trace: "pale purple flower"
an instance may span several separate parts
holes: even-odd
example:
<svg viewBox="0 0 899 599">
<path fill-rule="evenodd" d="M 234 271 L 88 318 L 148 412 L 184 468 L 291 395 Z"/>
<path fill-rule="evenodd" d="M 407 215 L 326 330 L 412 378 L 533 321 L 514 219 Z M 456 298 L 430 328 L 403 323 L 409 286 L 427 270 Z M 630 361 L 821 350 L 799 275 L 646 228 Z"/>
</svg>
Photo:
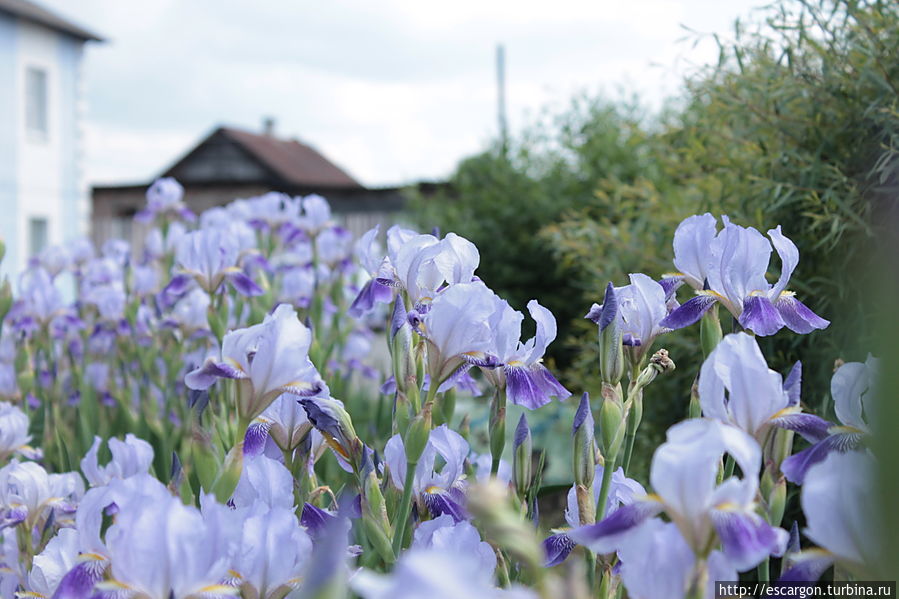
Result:
<svg viewBox="0 0 899 599">
<path fill-rule="evenodd" d="M 815 415 L 802 413 L 797 396 L 794 402 L 780 374 L 769 369 L 755 338 L 745 333 L 726 335 L 705 361 L 700 372 L 698 391 L 703 415 L 735 426 L 750 434 L 760 443 L 764 442 L 772 426 L 796 431 L 812 440 L 816 440 L 829 424 Z"/>
<path fill-rule="evenodd" d="M 166 290 L 174 294 L 183 293 L 192 279 L 210 295 L 215 295 L 225 281 L 229 282 L 237 291 L 244 295 L 253 296 L 263 294 L 262 290 L 253 280 L 248 277 L 238 265 L 241 249 L 236 238 L 227 231 L 219 229 L 202 229 L 184 235 L 179 241 L 175 255 L 177 268 L 175 275 Z"/>
<path fill-rule="evenodd" d="M 865 452 L 832 452 L 808 470 L 802 487 L 801 502 L 807 525 L 804 534 L 818 546 L 790 557 L 790 569 L 783 574 L 786 580 L 817 580 L 824 571 L 835 562 L 858 575 L 870 574 L 875 565 L 880 563 L 883 553 L 883 537 L 870 510 L 863 507 L 877 505 L 879 501 L 875 481 L 877 466 L 871 455 Z"/>
<path fill-rule="evenodd" d="M 300 585 L 303 572 L 311 557 L 313 548 L 311 538 L 300 525 L 291 507 L 273 507 L 260 511 L 257 505 L 243 522 L 238 552 L 233 558 L 229 572 L 232 584 L 239 585 L 244 593 L 253 592 L 255 597 L 262 599 L 282 596 Z"/>
<path fill-rule="evenodd" d="M 483 576 L 488 579 L 492 576 L 496 566 L 496 556 L 492 547 L 487 543 L 481 540 L 481 536 L 473 525 L 466 521 L 456 521 L 450 516 L 445 514 L 420 524 L 414 533 L 411 549 L 435 549 L 449 553 L 477 556 L 481 571 Z"/>
<path fill-rule="evenodd" d="M 224 337 L 220 359 L 209 358 L 202 366 L 191 372 L 185 378 L 185 384 L 192 389 L 207 390 L 219 377 L 240 380 L 239 409 L 244 418 L 251 420 L 263 412 L 278 395 L 288 393 L 303 397 L 308 397 L 326 393 L 326 386 L 308 356 L 309 348 L 312 342 L 311 331 L 299 321 L 294 309 L 289 305 L 281 304 L 259 324 L 227 333 Z"/>
<path fill-rule="evenodd" d="M 140 222 L 150 222 L 158 215 L 174 215 L 186 220 L 191 221 L 195 219 L 195 215 L 186 207 L 183 201 L 184 188 L 173 177 L 164 177 L 156 180 L 148 189 L 146 195 L 148 205 L 134 216 Z"/>
<path fill-rule="evenodd" d="M 849 362 L 842 365 L 834 374 L 831 380 L 831 392 L 837 417 L 841 424 L 837 426 L 822 420 L 823 425 L 819 427 L 817 437 L 808 439 L 813 445 L 785 459 L 781 465 L 781 469 L 788 480 L 801 485 L 809 468 L 825 459 L 832 452 L 846 452 L 859 448 L 865 436 L 871 434 L 868 422 L 873 416 L 875 394 L 874 390 L 879 368 L 879 360 L 869 356 L 865 363 Z"/>
<path fill-rule="evenodd" d="M 551 312 L 532 299 L 526 307 L 536 324 L 536 335 L 525 342 L 521 342 L 521 325 L 524 317 L 520 312 L 513 310 L 505 300 L 493 295 L 494 307 L 489 323 L 494 342 L 488 353 L 502 363 L 500 367 L 488 367 L 483 369 L 486 378 L 499 389 L 505 389 L 507 400 L 530 409 L 536 409 L 550 402 L 552 397 L 564 400 L 572 394 L 561 385 L 542 363 L 543 357 L 548 346 L 556 337 L 556 321 Z"/>
<path fill-rule="evenodd" d="M 631 354 L 632 364 L 639 364 L 650 348 L 657 336 L 670 330 L 660 324 L 669 313 L 668 299 L 662 285 L 643 273 L 631 273 L 629 285 L 613 288 L 618 304 L 615 316 L 618 320 L 622 335 L 622 340 L 626 350 Z M 602 312 L 602 305 L 594 303 L 585 317 L 599 325 Z"/>
<path fill-rule="evenodd" d="M 28 575 L 26 589 L 36 597 L 48 598 L 53 597 L 63 578 L 77 564 L 79 549 L 79 536 L 76 530 L 69 528 L 63 528 L 49 541 L 43 551 L 34 558 L 32 568 Z"/>
<path fill-rule="evenodd" d="M 233 505 L 238 508 L 249 507 L 260 503 L 270 508 L 294 509 L 294 483 L 292 475 L 283 464 L 278 461 L 262 455 L 245 458 L 241 476 L 232 498 Z"/>
<path fill-rule="evenodd" d="M 475 476 L 477 481 L 482 482 L 488 481 L 492 475 L 492 457 L 490 453 L 477 454 L 472 453 L 469 459 L 475 469 Z M 513 476 L 512 465 L 507 461 L 501 458 L 495 478 L 506 484 L 511 484 Z"/>
<path fill-rule="evenodd" d="M 22 521 L 28 531 L 52 516 L 57 523 L 64 522 L 73 511 L 84 491 L 83 483 L 78 473 L 50 474 L 41 466 L 33 462 L 12 462 L 0 469 L 0 509 L 3 513 L 2 520 L 9 525 Z"/>
<path fill-rule="evenodd" d="M 300 405 L 295 396 L 288 394 L 284 394 L 275 399 L 272 403 L 254 422 L 251 426 L 264 428 L 267 437 L 271 438 L 281 451 L 294 451 L 313 431 L 313 427 L 307 416 L 305 409 Z"/>
<path fill-rule="evenodd" d="M 715 581 L 738 580 L 737 572 L 721 551 L 712 551 L 705 562 L 699 566 L 705 570 L 705 576 L 700 575 L 695 553 L 686 542 L 675 524 L 652 518 L 632 531 L 622 541 L 618 553 L 621 563 L 620 576 L 631 599 L 685 599 L 694 580 L 707 580 L 701 596 L 710 599 L 716 598 Z"/>
<path fill-rule="evenodd" d="M 91 447 L 81 462 L 81 469 L 91 486 L 100 486 L 107 485 L 113 479 L 119 479 L 147 473 L 151 468 L 154 455 L 152 445 L 130 433 L 128 433 L 124 441 L 114 438 L 108 439 L 108 447 L 113 459 L 103 467 L 98 464 L 98 454 L 102 441 L 99 436 L 95 436 Z"/>
<path fill-rule="evenodd" d="M 325 198 L 318 195 L 312 194 L 300 199 L 302 206 L 302 214 L 298 220 L 299 228 L 301 229 L 312 237 L 314 237 L 332 223 L 330 206 Z"/>
<path fill-rule="evenodd" d="M 489 321 L 495 309 L 495 294 L 481 282 L 453 284 L 436 296 L 428 309 L 422 316 L 410 312 L 410 319 L 428 343 L 429 375 L 441 383 L 464 364 L 472 364 L 485 367 L 496 366 L 499 361 L 489 353 L 495 345 Z"/>
<path fill-rule="evenodd" d="M 355 254 L 359 263 L 369 278 L 363 285 L 350 307 L 349 312 L 352 316 L 359 318 L 371 311 L 377 303 L 388 303 L 393 297 L 392 288 L 378 281 L 379 277 L 389 277 L 389 261 L 384 255 L 381 247 L 378 242 L 379 224 L 372 229 L 366 232 L 355 244 Z"/>
<path fill-rule="evenodd" d="M 448 513 L 456 522 L 465 518 L 464 504 L 464 462 L 469 453 L 469 444 L 463 437 L 443 424 L 431 431 L 428 442 L 416 466 L 413 481 L 413 496 L 426 507 L 433 517 Z M 384 458 L 389 469 L 391 482 L 398 490 L 403 490 L 407 466 L 404 444 L 400 435 L 394 435 L 387 443 L 384 450 Z M 436 469 L 438 455 L 442 460 L 442 467 Z"/>
<path fill-rule="evenodd" d="M 170 314 L 172 320 L 179 326 L 189 333 L 202 329 L 208 329 L 208 312 L 211 300 L 208 294 L 198 287 L 191 290 L 177 301 Z"/>
<path fill-rule="evenodd" d="M 586 545 L 598 553 L 607 553 L 620 547 L 622 541 L 634 527 L 663 511 L 677 527 L 691 549 L 698 554 L 703 553 L 714 534 L 729 562 L 741 572 L 754 566 L 771 554 L 780 555 L 785 549 L 788 535 L 784 530 L 770 526 L 756 511 L 761 451 L 756 441 L 740 429 L 714 420 L 696 419 L 683 422 L 669 429 L 666 442 L 655 451 L 651 468 L 650 481 L 655 493 L 620 508 L 597 524 L 584 526 L 570 532 L 569 536 L 577 542 Z M 742 478 L 734 476 L 717 483 L 719 462 L 725 453 L 729 453 L 740 467 Z"/>
<path fill-rule="evenodd" d="M 799 260 L 799 253 L 794 243 L 782 234 L 780 226 L 768 231 L 770 241 L 753 228 L 745 228 L 731 223 L 726 217 L 722 217 L 724 228 L 718 233 L 715 217 L 707 213 L 700 216 L 692 216 L 681 223 L 674 235 L 675 265 L 681 270 L 674 279 L 681 279 L 697 290 L 698 295 L 676 309 L 662 321 L 661 325 L 675 330 L 697 322 L 715 302 L 722 304 L 739 322 L 742 327 L 760 335 L 772 335 L 784 326 L 797 333 L 803 334 L 827 327 L 830 322 L 818 316 L 796 298 L 794 293 L 786 288 Z M 773 286 L 765 278 L 773 245 L 781 260 L 781 275 Z M 672 288 L 676 283 L 670 280 L 664 283 Z"/>
<path fill-rule="evenodd" d="M 22 449 L 29 443 L 32 437 L 28 434 L 29 418 L 18 406 L 5 402 L 0 402 L 0 460 L 5 460 L 13 453 Z"/>
<path fill-rule="evenodd" d="M 536 599 L 536 594 L 528 590 L 519 588 L 505 589 L 496 588 L 492 576 L 486 576 L 476 554 L 466 553 L 460 554 L 452 551 L 433 548 L 429 549 L 415 549 L 404 552 L 389 575 L 381 575 L 365 570 L 358 572 L 350 581 L 351 588 L 364 599 L 457 599 L 461 597 L 476 597 L 486 599 Z"/>
<path fill-rule="evenodd" d="M 185 506 L 177 496 L 156 499 L 141 499 L 118 511 L 115 520 L 106 533 L 106 544 L 111 564 L 111 579 L 101 584 L 103 588 L 119 591 L 126 596 L 139 596 L 149 599 L 183 599 L 200 595 L 211 597 L 234 594 L 232 589 L 221 584 L 226 578 L 229 565 L 228 521 L 235 517 L 223 506 L 205 507 L 202 513 L 193 506 Z"/>
</svg>

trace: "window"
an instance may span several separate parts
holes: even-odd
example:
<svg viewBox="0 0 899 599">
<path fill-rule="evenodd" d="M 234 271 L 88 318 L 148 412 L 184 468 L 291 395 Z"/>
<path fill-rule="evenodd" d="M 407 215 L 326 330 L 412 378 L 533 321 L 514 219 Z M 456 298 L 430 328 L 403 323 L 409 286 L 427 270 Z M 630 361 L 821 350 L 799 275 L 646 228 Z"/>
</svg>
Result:
<svg viewBox="0 0 899 599">
<path fill-rule="evenodd" d="M 48 105 L 47 74 L 45 70 L 35 67 L 28 67 L 26 74 L 25 88 L 26 94 L 25 102 L 26 114 L 26 126 L 29 133 L 45 138 L 48 133 Z"/>
<path fill-rule="evenodd" d="M 39 255 L 46 247 L 48 243 L 48 220 L 43 217 L 32 217 L 29 222 L 29 235 L 30 255 L 33 257 Z"/>
</svg>

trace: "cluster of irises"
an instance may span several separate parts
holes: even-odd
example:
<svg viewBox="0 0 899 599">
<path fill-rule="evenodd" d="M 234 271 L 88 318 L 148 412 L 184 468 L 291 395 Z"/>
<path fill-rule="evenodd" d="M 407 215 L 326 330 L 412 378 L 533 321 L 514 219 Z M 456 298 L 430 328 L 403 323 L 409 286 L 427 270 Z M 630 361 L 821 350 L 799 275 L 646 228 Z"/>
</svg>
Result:
<svg viewBox="0 0 899 599">
<path fill-rule="evenodd" d="M 421 234 L 399 226 L 354 238 L 334 220 L 324 198 L 266 194 L 194 215 L 185 207 L 179 183 L 162 178 L 150 188 L 138 244 L 110 240 L 97 252 L 87 241 L 45 250 L 19 275 L 15 294 L 6 280 L 0 290 L 0 593 L 4 598 L 129 599 L 340 597 L 386 598 L 537 597 L 713 598 L 713 583 L 753 571 L 759 580 L 815 580 L 832 567 L 841 577 L 875 578 L 879 540 L 861 505 L 869 500 L 874 459 L 866 449 L 878 361 L 841 364 L 830 388 L 838 424 L 802 410 L 800 363 L 784 376 L 770 369 L 756 339 L 785 328 L 802 335 L 829 325 L 787 290 L 799 250 L 777 227 L 767 234 L 707 215 L 686 218 L 673 237 L 676 274 L 660 279 L 633 273 L 627 286 L 609 286 L 586 316 L 597 324 L 602 386 L 576 401 L 542 362 L 556 335 L 556 320 L 536 299 L 526 305 L 535 335 L 521 339 L 525 317 L 478 278 L 479 253 L 472 243 L 457 235 Z M 686 420 L 672 427 L 653 455 L 648 482 L 628 476 L 648 388 L 676 366 L 656 338 L 699 322 L 703 359 Z M 542 411 L 566 409 L 572 403 L 571 482 L 562 528 L 549 529 L 540 508 L 545 454 L 536 449 L 526 415 L 506 431 L 507 405 Z M 805 527 L 785 522 L 788 481 L 798 487 Z M 468 415 L 456 414 L 459 398 L 488 413 L 478 444 Z M 780 275 L 773 285 L 766 278 L 772 251 L 780 257 Z M 719 305 L 731 313 L 734 332 L 723 336 Z M 684 283 L 695 291 L 682 305 L 676 297 Z"/>
</svg>

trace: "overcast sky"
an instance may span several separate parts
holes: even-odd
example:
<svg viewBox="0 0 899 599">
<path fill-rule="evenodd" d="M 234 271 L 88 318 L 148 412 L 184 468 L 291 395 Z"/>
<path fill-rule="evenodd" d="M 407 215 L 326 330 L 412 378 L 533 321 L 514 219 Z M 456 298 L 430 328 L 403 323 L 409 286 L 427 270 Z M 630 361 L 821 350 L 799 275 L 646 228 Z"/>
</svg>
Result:
<svg viewBox="0 0 899 599">
<path fill-rule="evenodd" d="M 495 46 L 500 42 L 506 47 L 508 112 L 512 132 L 517 131 L 546 106 L 563 106 L 574 93 L 586 90 L 617 96 L 622 89 L 641 93 L 652 106 L 678 89 L 682 76 L 697 65 L 714 60 L 717 54 L 711 38 L 694 46 L 683 26 L 702 32 L 729 34 L 734 18 L 747 16 L 763 0 L 648 0 L 540 1 L 454 0 L 450 2 L 413 1 L 165 0 L 37 0 L 107 38 L 105 44 L 91 44 L 85 54 L 86 143 L 85 172 L 88 182 L 144 182 L 157 174 L 220 123 L 259 131 L 264 115 L 275 117 L 277 134 L 310 143 L 367 185 L 386 185 L 446 176 L 460 158 L 483 149 L 496 132 Z"/>
</svg>

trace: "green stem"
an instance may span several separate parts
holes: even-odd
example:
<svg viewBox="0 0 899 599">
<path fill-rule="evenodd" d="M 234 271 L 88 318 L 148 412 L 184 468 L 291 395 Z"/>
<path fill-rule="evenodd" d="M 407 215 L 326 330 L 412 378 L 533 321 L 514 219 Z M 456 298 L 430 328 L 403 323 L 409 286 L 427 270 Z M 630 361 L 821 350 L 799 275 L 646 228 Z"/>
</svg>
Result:
<svg viewBox="0 0 899 599">
<path fill-rule="evenodd" d="M 596 556 L 593 551 L 585 547 L 585 560 L 587 571 L 587 584 L 589 592 L 592 593 L 596 585 Z"/>
<path fill-rule="evenodd" d="M 725 462 L 724 475 L 723 480 L 726 480 L 732 476 L 735 468 L 735 460 L 728 454 L 725 458 Z"/>
<path fill-rule="evenodd" d="M 411 513 L 412 491 L 415 471 L 417 463 L 411 462 L 407 462 L 407 467 L 402 498 L 396 520 L 396 527 L 392 545 L 394 553 L 398 558 L 401 551 L 407 523 Z"/>
<path fill-rule="evenodd" d="M 600 490 L 600 494 L 598 499 L 596 521 L 599 522 L 605 517 L 606 505 L 610 488 L 611 479 L 613 474 L 614 456 L 610 456 L 603 468 L 603 473 Z"/>
<path fill-rule="evenodd" d="M 768 582 L 769 578 L 769 557 L 767 557 L 758 565 L 758 582 Z"/>
</svg>

